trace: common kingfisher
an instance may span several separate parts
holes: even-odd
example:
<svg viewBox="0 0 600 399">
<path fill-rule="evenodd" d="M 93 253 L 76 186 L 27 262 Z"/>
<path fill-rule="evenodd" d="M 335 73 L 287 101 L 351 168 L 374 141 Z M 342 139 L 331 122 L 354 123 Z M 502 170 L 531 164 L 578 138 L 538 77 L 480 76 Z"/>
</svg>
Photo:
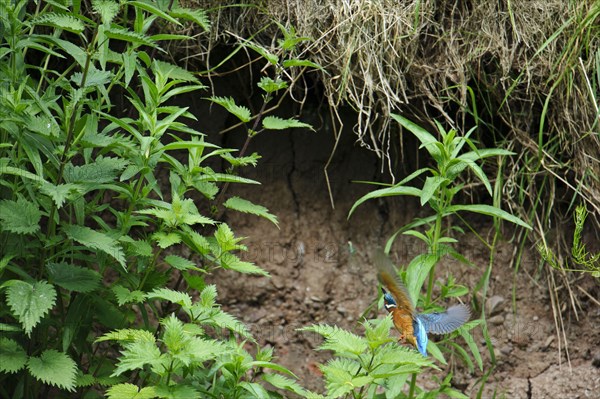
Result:
<svg viewBox="0 0 600 399">
<path fill-rule="evenodd" d="M 384 306 L 392 315 L 393 322 L 400 335 L 399 341 L 407 342 L 415 346 L 423 356 L 427 356 L 428 333 L 439 334 L 445 334 L 454 331 L 466 322 L 470 317 L 470 311 L 467 306 L 460 304 L 449 307 L 445 312 L 423 313 L 417 313 L 406 288 L 401 282 L 391 261 L 381 249 L 375 253 L 374 260 L 378 270 L 378 277 L 382 285 L 382 290 L 384 298 Z"/>
</svg>

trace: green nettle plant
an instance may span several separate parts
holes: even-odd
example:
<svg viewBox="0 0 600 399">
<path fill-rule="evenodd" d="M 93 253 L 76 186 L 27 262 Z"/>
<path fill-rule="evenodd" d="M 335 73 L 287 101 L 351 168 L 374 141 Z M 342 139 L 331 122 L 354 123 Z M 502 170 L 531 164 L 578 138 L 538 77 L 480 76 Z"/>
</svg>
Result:
<svg viewBox="0 0 600 399">
<path fill-rule="evenodd" d="M 430 358 L 422 356 L 419 352 L 397 344 L 390 333 L 393 323 L 390 315 L 382 319 L 363 321 L 366 336 L 362 337 L 334 326 L 324 325 L 316 325 L 300 329 L 317 333 L 323 337 L 325 342 L 318 349 L 332 351 L 335 357 L 320 368 L 324 375 L 327 391 L 326 396 L 310 393 L 306 396 L 312 398 L 337 398 L 341 397 L 364 398 L 403 398 L 408 396 L 403 390 L 406 382 L 411 375 L 422 372 L 424 368 L 438 369 Z M 450 386 L 450 375 L 439 383 L 439 389 L 421 393 L 419 397 L 435 397 L 442 394 L 457 398 L 468 398 Z M 411 390 L 408 395 L 412 397 L 415 391 Z"/>
<path fill-rule="evenodd" d="M 140 398 L 223 397 L 232 398 L 282 396 L 265 388 L 263 384 L 302 394 L 290 371 L 274 363 L 270 350 L 258 348 L 247 329 L 215 304 L 216 288 L 205 284 L 204 275 L 215 267 L 267 276 L 267 271 L 240 259 L 237 252 L 247 250 L 228 225 L 214 219 L 218 207 L 259 215 L 277 224 L 277 219 L 264 208 L 238 197 L 216 197 L 230 183 L 258 184 L 233 173 L 236 168 L 256 165 L 259 155 L 239 156 L 236 149 L 220 148 L 189 125 L 195 118 L 186 107 L 172 105 L 171 99 L 206 88 L 191 72 L 160 59 L 164 42 L 188 40 L 187 36 L 159 32 L 168 25 L 194 24 L 207 30 L 210 23 L 204 11 L 182 8 L 177 1 L 133 1 L 93 0 L 89 11 L 82 2 L 24 1 L 0 2 L 0 301 L 0 397 L 24 398 L 77 396 L 82 397 Z M 308 126 L 296 120 L 265 116 L 271 109 L 264 107 L 256 118 L 229 100 L 211 98 L 245 119 L 262 119 L 262 130 Z M 276 79 L 262 81 L 266 104 L 285 83 L 276 73 Z M 310 66 L 290 56 L 277 72 L 280 76 L 287 67 Z M 286 31 L 285 52 L 293 55 L 293 31 Z M 230 165 L 223 172 L 208 166 L 211 160 Z M 199 301 L 192 301 L 192 291 L 201 291 Z"/>
</svg>

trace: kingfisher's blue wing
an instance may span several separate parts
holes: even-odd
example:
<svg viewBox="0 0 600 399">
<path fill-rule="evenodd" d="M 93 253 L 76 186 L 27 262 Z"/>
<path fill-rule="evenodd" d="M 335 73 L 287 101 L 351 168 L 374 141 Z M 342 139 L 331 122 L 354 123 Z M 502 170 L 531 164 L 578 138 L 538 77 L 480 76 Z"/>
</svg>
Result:
<svg viewBox="0 0 600 399">
<path fill-rule="evenodd" d="M 426 331 L 436 334 L 446 334 L 455 330 L 465 323 L 470 317 L 470 311 L 468 307 L 462 304 L 449 307 L 445 312 L 439 312 L 417 315 L 425 327 Z"/>
<path fill-rule="evenodd" d="M 427 348 L 428 339 L 426 327 L 422 320 L 417 316 L 413 321 L 413 329 L 418 351 L 424 356 L 427 356 L 427 352 L 426 348 Z"/>
</svg>

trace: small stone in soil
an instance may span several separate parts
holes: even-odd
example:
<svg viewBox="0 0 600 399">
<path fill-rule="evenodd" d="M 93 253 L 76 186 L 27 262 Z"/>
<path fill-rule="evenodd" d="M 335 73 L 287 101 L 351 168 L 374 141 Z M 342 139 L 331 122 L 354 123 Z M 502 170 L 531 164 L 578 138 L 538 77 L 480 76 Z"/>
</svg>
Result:
<svg viewBox="0 0 600 399">
<path fill-rule="evenodd" d="M 548 336 L 544 343 L 544 345 L 542 347 L 543 350 L 547 350 L 548 348 L 551 344 L 554 341 L 555 337 L 554 335 L 549 335 L 551 336 Z"/>
<path fill-rule="evenodd" d="M 513 350 L 511 346 L 507 345 L 504 345 L 500 350 L 501 353 L 505 355 L 509 355 L 512 351 Z"/>
<path fill-rule="evenodd" d="M 600 352 L 596 352 L 594 356 L 592 361 L 592 365 L 597 368 L 600 368 Z"/>
<path fill-rule="evenodd" d="M 498 313 L 502 310 L 505 300 L 502 296 L 496 295 L 493 296 L 487 299 L 486 304 L 486 308 L 488 315 L 493 315 Z"/>
</svg>

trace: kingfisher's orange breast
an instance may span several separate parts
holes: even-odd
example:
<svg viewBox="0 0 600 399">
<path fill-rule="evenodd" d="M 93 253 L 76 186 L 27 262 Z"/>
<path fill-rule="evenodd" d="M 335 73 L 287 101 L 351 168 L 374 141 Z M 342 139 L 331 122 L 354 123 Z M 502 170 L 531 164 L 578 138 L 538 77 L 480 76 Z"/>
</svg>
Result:
<svg viewBox="0 0 600 399">
<path fill-rule="evenodd" d="M 413 323 L 413 319 L 411 315 L 407 313 L 403 313 L 396 308 L 392 310 L 392 316 L 393 322 L 396 328 L 400 333 L 403 339 L 416 347 L 416 343 L 414 335 Z"/>
</svg>

